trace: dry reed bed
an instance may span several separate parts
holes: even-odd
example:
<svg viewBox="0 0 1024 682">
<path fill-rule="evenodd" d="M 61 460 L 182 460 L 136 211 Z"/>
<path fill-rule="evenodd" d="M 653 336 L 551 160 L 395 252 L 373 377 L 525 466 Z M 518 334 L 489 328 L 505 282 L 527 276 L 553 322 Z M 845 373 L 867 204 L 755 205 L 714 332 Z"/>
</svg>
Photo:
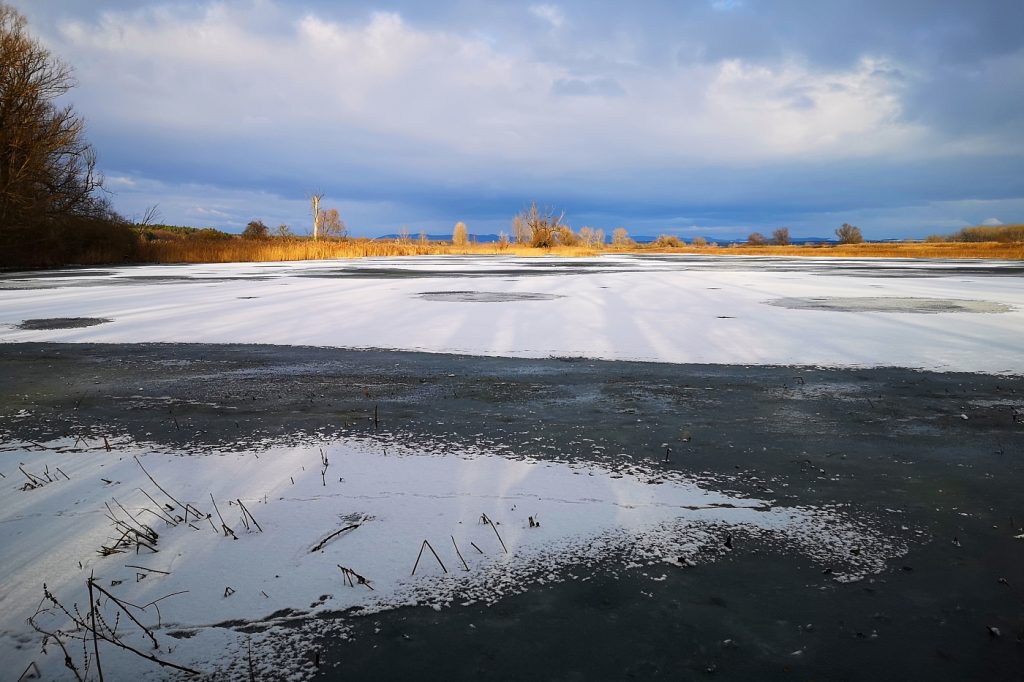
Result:
<svg viewBox="0 0 1024 682">
<path fill-rule="evenodd" d="M 141 262 L 164 263 L 200 263 L 286 261 L 396 256 L 437 255 L 488 255 L 501 254 L 527 257 L 549 255 L 572 257 L 596 255 L 598 250 L 579 247 L 558 247 L 544 249 L 513 245 L 503 247 L 497 243 L 456 246 L 444 243 L 431 243 L 384 241 L 361 239 L 339 240 L 274 240 L 262 241 L 237 239 L 233 240 L 184 240 L 146 242 L 139 247 L 139 258 Z"/>
<path fill-rule="evenodd" d="M 985 259 L 1024 260 L 1024 242 L 948 242 L 944 243 L 918 242 L 884 242 L 879 243 L 773 246 L 775 245 L 753 246 L 742 244 L 725 247 L 698 247 L 686 246 L 679 248 L 642 247 L 638 249 L 627 249 L 626 252 L 649 253 L 689 253 L 723 255 L 755 255 L 778 256 L 910 258 Z"/>
<path fill-rule="evenodd" d="M 820 245 L 697 247 L 692 246 L 672 247 L 637 246 L 598 248 L 560 246 L 551 248 L 539 248 L 517 245 L 504 246 L 494 243 L 457 246 L 446 243 L 432 243 L 381 241 L 365 239 L 335 240 L 192 240 L 146 242 L 139 246 L 139 261 L 153 263 L 200 263 L 285 261 L 428 255 L 512 255 L 521 257 L 552 256 L 572 257 L 591 256 L 601 253 L 637 253 L 838 257 L 988 259 L 1024 260 L 1024 242 L 874 243 L 839 245 Z"/>
</svg>

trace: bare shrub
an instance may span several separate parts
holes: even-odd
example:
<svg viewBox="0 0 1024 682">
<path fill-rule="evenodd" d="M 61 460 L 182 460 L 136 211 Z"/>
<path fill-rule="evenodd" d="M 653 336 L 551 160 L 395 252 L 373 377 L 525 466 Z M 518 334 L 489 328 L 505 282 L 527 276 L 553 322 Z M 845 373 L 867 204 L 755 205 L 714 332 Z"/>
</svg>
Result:
<svg viewBox="0 0 1024 682">
<path fill-rule="evenodd" d="M 695 247 L 704 247 L 708 245 L 707 241 L 704 237 L 700 236 L 695 236 L 691 241 L 691 245 Z"/>
<path fill-rule="evenodd" d="M 579 238 L 568 225 L 559 225 L 554 232 L 554 237 L 557 244 L 564 246 L 576 246 L 579 242 Z"/>
<path fill-rule="evenodd" d="M 452 235 L 452 243 L 456 246 L 465 246 L 468 242 L 468 230 L 466 224 L 460 221 L 455 224 Z"/>
<path fill-rule="evenodd" d="M 653 245 L 660 248 L 678 248 L 683 246 L 683 243 L 677 235 L 661 234 L 654 240 Z"/>
<path fill-rule="evenodd" d="M 559 244 L 570 245 L 559 240 L 562 239 L 575 241 L 575 237 L 568 225 L 564 223 L 564 212 L 557 214 L 550 208 L 539 209 L 535 202 L 529 207 L 515 216 L 512 221 L 512 228 L 518 243 L 527 243 L 536 248 L 550 248 Z M 527 241 L 520 241 L 521 237 Z"/>
<path fill-rule="evenodd" d="M 527 222 L 526 216 L 522 212 L 513 217 L 511 225 L 512 234 L 514 241 L 518 244 L 524 245 L 530 243 L 530 228 Z"/>
<path fill-rule="evenodd" d="M 966 242 L 1000 242 L 1004 243 L 1015 242 L 1024 242 L 1024 225 L 980 226 L 964 228 L 948 238 L 949 241 Z"/>
<path fill-rule="evenodd" d="M 613 230 L 611 242 L 613 246 L 620 247 L 627 247 L 634 246 L 635 243 L 625 228 L 618 227 Z"/>
<path fill-rule="evenodd" d="M 577 234 L 580 245 L 589 248 L 602 248 L 605 244 L 605 238 L 603 230 L 584 226 L 580 229 Z"/>
<path fill-rule="evenodd" d="M 758 232 L 752 232 L 747 239 L 747 244 L 751 246 L 762 246 L 767 244 L 767 240 L 764 235 Z"/>
<path fill-rule="evenodd" d="M 840 244 L 856 244 L 863 243 L 864 239 L 859 228 L 845 222 L 840 228 L 836 229 L 835 233 L 838 239 Z"/>
<path fill-rule="evenodd" d="M 785 246 L 790 244 L 789 230 L 784 226 L 773 231 L 772 238 L 772 244 L 780 246 Z"/>
</svg>

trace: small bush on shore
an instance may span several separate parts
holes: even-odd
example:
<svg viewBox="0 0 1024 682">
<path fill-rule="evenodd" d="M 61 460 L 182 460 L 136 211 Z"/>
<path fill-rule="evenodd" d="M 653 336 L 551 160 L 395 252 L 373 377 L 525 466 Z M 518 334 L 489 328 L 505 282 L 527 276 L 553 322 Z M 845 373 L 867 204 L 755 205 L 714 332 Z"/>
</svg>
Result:
<svg viewBox="0 0 1024 682">
<path fill-rule="evenodd" d="M 660 248 L 681 248 L 684 244 L 677 235 L 661 234 L 654 240 L 653 245 Z"/>
</svg>

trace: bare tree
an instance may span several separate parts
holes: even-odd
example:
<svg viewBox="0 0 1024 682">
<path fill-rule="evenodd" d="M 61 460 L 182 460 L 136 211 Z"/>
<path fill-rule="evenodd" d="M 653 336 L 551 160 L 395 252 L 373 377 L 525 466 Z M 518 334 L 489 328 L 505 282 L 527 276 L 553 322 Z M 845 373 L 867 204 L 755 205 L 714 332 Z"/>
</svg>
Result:
<svg viewBox="0 0 1024 682">
<path fill-rule="evenodd" d="M 579 229 L 577 236 L 580 244 L 589 248 L 600 248 L 604 246 L 604 234 L 603 230 L 584 226 Z"/>
<path fill-rule="evenodd" d="M 468 242 L 468 229 L 465 223 L 460 221 L 455 224 L 452 235 L 452 243 L 456 246 L 465 246 Z"/>
<path fill-rule="evenodd" d="M 158 204 L 154 204 L 147 207 L 141 219 L 137 224 L 144 226 L 154 225 L 161 215 Z"/>
<path fill-rule="evenodd" d="M 862 243 L 864 240 L 861 231 L 858 227 L 845 223 L 840 228 L 836 229 L 835 233 L 841 244 L 855 244 Z"/>
<path fill-rule="evenodd" d="M 321 209 L 320 212 L 319 226 L 324 236 L 339 238 L 344 238 L 348 236 L 348 230 L 337 209 L 333 208 L 327 210 Z"/>
<path fill-rule="evenodd" d="M 628 247 L 634 245 L 635 243 L 629 235 L 627 229 L 620 227 L 614 229 L 612 233 L 612 245 L 618 247 Z"/>
<path fill-rule="evenodd" d="M 772 240 L 773 245 L 785 246 L 790 244 L 790 239 L 788 227 L 782 227 L 773 231 Z"/>
<path fill-rule="evenodd" d="M 109 218 L 111 213 L 108 202 L 96 192 L 102 188 L 102 178 L 96 169 L 96 157 L 93 149 L 84 139 L 84 122 L 69 105 L 57 106 L 56 101 L 76 84 L 68 67 L 27 34 L 25 18 L 9 5 L 0 3 L 0 229 L 27 227 L 70 216 Z"/>
<path fill-rule="evenodd" d="M 530 228 L 523 213 L 522 212 L 513 217 L 511 225 L 512 233 L 512 237 L 515 242 L 519 244 L 526 244 L 530 242 Z"/>
<path fill-rule="evenodd" d="M 748 245 L 755 246 L 763 246 L 767 244 L 767 240 L 764 235 L 759 232 L 753 232 L 748 236 L 747 241 Z"/>
</svg>

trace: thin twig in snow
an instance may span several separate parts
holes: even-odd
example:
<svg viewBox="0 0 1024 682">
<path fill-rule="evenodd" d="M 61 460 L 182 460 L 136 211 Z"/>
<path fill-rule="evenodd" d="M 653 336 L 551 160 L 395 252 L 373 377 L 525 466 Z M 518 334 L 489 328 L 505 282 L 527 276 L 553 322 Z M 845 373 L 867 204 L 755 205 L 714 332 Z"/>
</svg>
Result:
<svg viewBox="0 0 1024 682">
<path fill-rule="evenodd" d="M 470 570 L 458 547 L 454 537 L 452 534 L 451 538 L 457 554 L 459 558 L 462 562 L 464 566 L 466 571 Z"/>
<path fill-rule="evenodd" d="M 230 535 L 233 539 L 237 540 L 238 539 L 233 530 L 226 525 L 213 496 L 211 492 L 210 497 L 216 512 L 221 522 L 221 526 L 223 530 L 225 538 Z"/>
</svg>

